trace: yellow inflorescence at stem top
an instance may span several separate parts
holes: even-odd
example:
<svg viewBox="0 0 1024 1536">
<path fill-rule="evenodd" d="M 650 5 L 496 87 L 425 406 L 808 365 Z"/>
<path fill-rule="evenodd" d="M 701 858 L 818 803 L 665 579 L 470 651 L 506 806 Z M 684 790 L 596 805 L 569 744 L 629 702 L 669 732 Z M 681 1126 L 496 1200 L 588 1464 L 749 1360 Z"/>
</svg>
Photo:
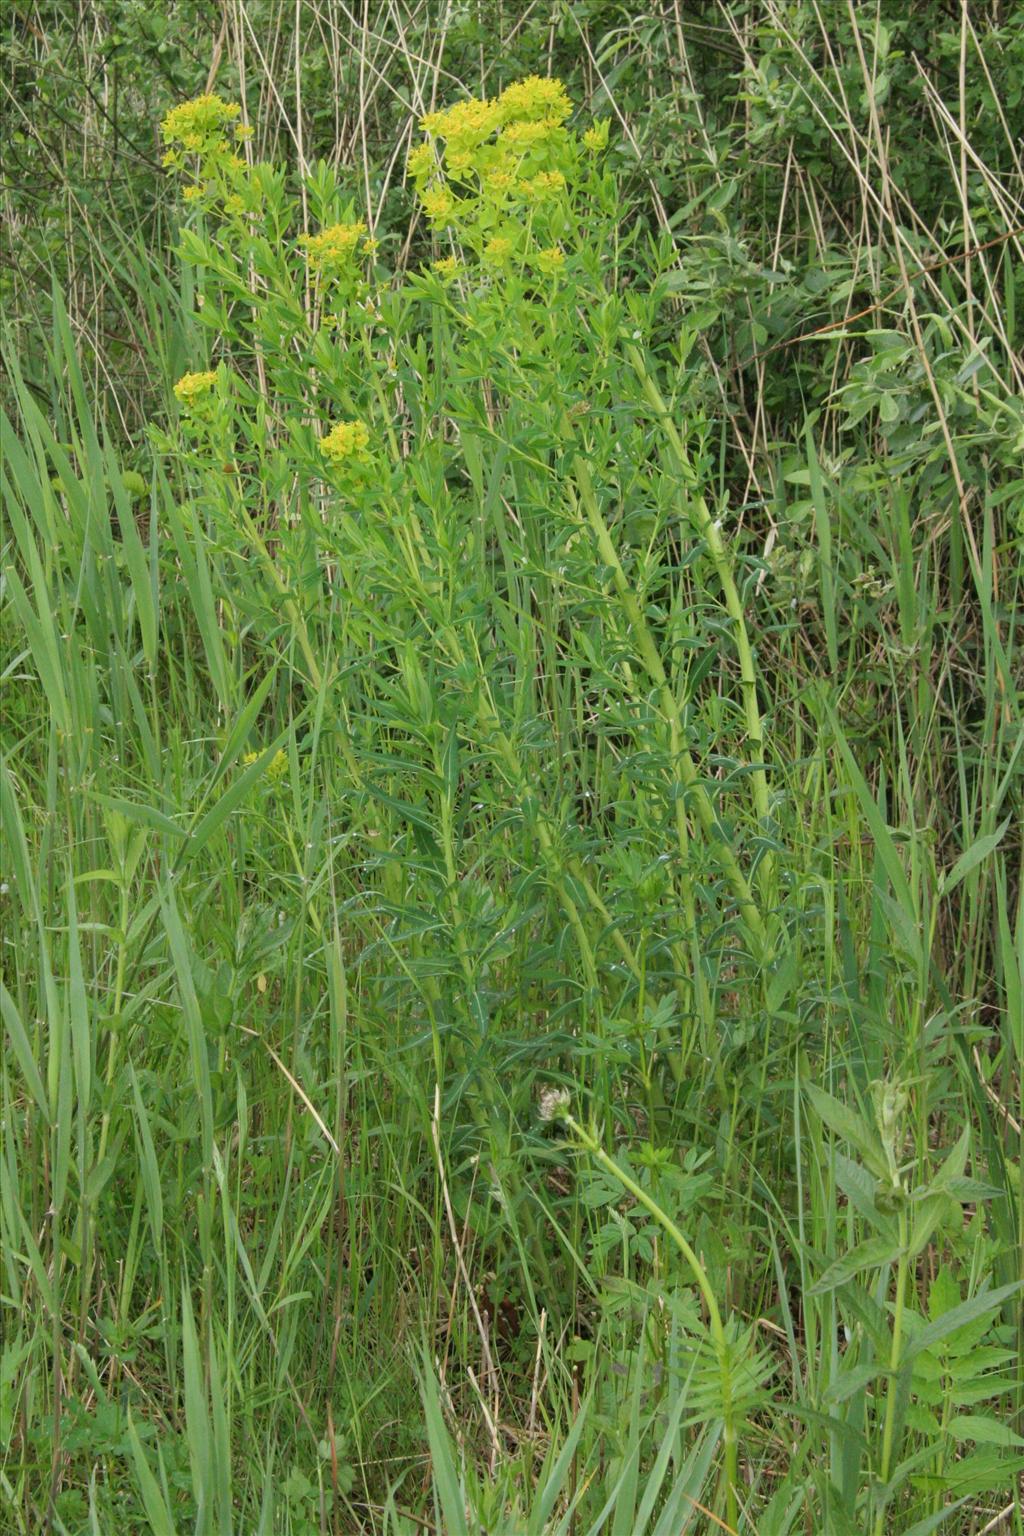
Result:
<svg viewBox="0 0 1024 1536">
<path fill-rule="evenodd" d="M 422 117 L 420 125 L 427 138 L 412 150 L 406 163 L 409 174 L 416 180 L 426 179 L 441 168 L 437 151 L 442 140 L 447 171 L 460 180 L 471 173 L 514 176 L 519 158 L 530 148 L 558 135 L 573 108 L 561 80 L 533 76 L 509 86 L 499 97 L 491 100 L 471 98 Z"/>
<path fill-rule="evenodd" d="M 347 268 L 353 255 L 367 232 L 367 225 L 361 221 L 341 223 L 329 227 L 315 235 L 302 235 L 297 243 L 305 249 L 311 269 L 325 276 L 333 275 Z"/>
<path fill-rule="evenodd" d="M 270 759 L 265 770 L 268 779 L 272 782 L 277 782 L 287 773 L 289 764 L 287 753 L 282 749 L 278 749 Z M 257 761 L 261 754 L 257 751 L 251 751 L 244 754 L 242 761 L 244 766 L 249 766 Z"/>
<path fill-rule="evenodd" d="M 170 144 L 177 143 L 190 150 L 199 150 L 211 136 L 221 133 L 240 116 L 240 106 L 236 103 L 226 103 L 216 94 L 205 94 L 180 104 L 169 111 L 161 123 L 161 133 L 164 141 Z"/>
<path fill-rule="evenodd" d="M 215 371 L 185 373 L 174 386 L 173 393 L 181 405 L 187 409 L 195 405 L 197 401 L 210 394 L 216 384 L 217 376 Z"/>
<path fill-rule="evenodd" d="M 568 190 L 567 172 L 575 174 L 581 144 L 565 125 L 573 107 L 561 80 L 532 76 L 509 86 L 493 100 L 472 98 L 422 117 L 420 125 L 426 137 L 411 149 L 406 165 L 425 214 L 436 228 L 453 224 L 466 239 L 475 220 L 482 218 L 478 241 L 468 240 L 492 263 L 506 258 L 505 242 L 510 239 L 516 255 L 527 256 L 527 241 L 515 224 L 519 214 L 529 216 L 538 205 L 558 201 Z M 604 122 L 586 131 L 581 146 L 592 154 L 607 145 L 608 125 Z M 560 254 L 548 246 L 544 260 L 534 259 L 539 269 L 550 273 L 561 268 Z"/>
<path fill-rule="evenodd" d="M 361 420 L 338 421 L 320 441 L 320 451 L 332 464 L 339 465 L 352 460 L 358 461 L 365 457 L 370 438 L 369 430 Z"/>
</svg>

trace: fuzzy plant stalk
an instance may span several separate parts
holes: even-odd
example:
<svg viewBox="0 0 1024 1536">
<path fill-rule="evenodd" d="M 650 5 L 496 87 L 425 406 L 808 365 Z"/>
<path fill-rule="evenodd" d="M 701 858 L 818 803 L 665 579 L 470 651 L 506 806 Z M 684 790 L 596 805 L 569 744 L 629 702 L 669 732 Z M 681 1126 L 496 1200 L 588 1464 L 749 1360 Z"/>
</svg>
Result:
<svg viewBox="0 0 1024 1536">
<path fill-rule="evenodd" d="M 562 1112 L 561 1118 L 573 1136 L 604 1170 L 612 1175 L 632 1197 L 638 1201 L 662 1228 L 679 1252 L 692 1274 L 707 1310 L 712 1341 L 718 1365 L 722 1407 L 726 1525 L 731 1530 L 736 1530 L 738 1513 L 738 1431 L 734 1406 L 732 1365 L 729 1344 L 721 1312 L 707 1273 L 698 1256 L 677 1225 L 654 1199 L 607 1153 L 593 1134 L 578 1123 L 570 1114 Z"/>
<path fill-rule="evenodd" d="M 888 1374 L 888 1383 L 879 1476 L 883 1490 L 887 1484 L 891 1472 L 897 1405 L 900 1390 L 898 1378 L 902 1347 L 909 1263 L 909 1226 L 906 1210 L 901 1208 L 899 1215 L 899 1253 Z M 884 1536 L 885 1520 L 885 1498 L 879 1500 L 874 1527 L 874 1536 Z"/>
</svg>

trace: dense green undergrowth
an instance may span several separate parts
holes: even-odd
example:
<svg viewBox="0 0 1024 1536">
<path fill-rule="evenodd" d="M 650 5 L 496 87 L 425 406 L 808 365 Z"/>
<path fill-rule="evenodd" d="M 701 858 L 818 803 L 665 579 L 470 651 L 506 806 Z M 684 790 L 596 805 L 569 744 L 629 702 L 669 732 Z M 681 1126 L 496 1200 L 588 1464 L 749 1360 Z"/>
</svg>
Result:
<svg viewBox="0 0 1024 1536">
<path fill-rule="evenodd" d="M 417 75 L 423 133 L 397 107 L 379 143 L 330 161 L 319 115 L 290 170 L 250 97 L 202 96 L 164 118 L 161 205 L 178 222 L 171 252 L 103 242 L 102 314 L 120 318 L 109 349 L 67 281 L 15 311 L 4 354 L 2 666 L 4 679 L 0 1502 L 14 1531 L 324 1532 L 895 1533 L 1021 1531 L 1024 1040 L 1024 706 L 1019 629 L 1024 565 L 1021 194 L 1012 25 L 847 12 L 713 10 L 714 37 L 670 7 L 649 27 L 582 5 L 560 14 L 535 77 L 470 93 Z M 547 72 L 570 38 L 584 38 L 586 111 Z M 290 75 L 273 109 L 303 125 Z"/>
</svg>

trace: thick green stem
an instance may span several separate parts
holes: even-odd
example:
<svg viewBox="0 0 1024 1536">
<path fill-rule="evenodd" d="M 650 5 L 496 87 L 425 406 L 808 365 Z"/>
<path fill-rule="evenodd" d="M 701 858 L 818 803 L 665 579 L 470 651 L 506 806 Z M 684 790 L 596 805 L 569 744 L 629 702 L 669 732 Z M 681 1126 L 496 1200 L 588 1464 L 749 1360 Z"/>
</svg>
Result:
<svg viewBox="0 0 1024 1536">
<path fill-rule="evenodd" d="M 723 1319 L 710 1281 L 700 1259 L 679 1228 L 650 1195 L 602 1148 L 597 1139 L 567 1115 L 564 1122 L 600 1166 L 613 1175 L 659 1224 L 679 1251 L 692 1273 L 708 1312 L 709 1326 L 718 1363 L 722 1398 L 726 1494 L 726 1523 L 735 1530 L 737 1520 L 738 1443 L 733 1404 L 731 1355 Z"/>
<path fill-rule="evenodd" d="M 129 904 L 130 893 L 128 877 L 122 868 L 119 908 L 119 927 L 117 951 L 117 960 L 112 1017 L 117 1023 L 111 1033 L 105 1077 L 105 1098 L 107 1105 L 103 1113 L 96 1162 L 97 1167 L 105 1155 L 111 1117 L 110 1100 L 115 1066 L 121 1034 L 120 1014 L 124 995 L 127 957 L 127 932 L 130 911 Z"/>
<path fill-rule="evenodd" d="M 908 1222 L 905 1209 L 901 1209 L 899 1217 L 899 1235 L 900 1251 L 898 1264 L 892 1336 L 889 1363 L 889 1376 L 881 1460 L 879 1471 L 880 1481 L 883 1486 L 888 1483 L 891 1469 L 898 1389 L 898 1372 L 901 1355 L 907 1277 L 909 1265 L 909 1243 Z M 884 1536 L 885 1504 L 880 1501 L 874 1528 L 875 1536 Z"/>
</svg>

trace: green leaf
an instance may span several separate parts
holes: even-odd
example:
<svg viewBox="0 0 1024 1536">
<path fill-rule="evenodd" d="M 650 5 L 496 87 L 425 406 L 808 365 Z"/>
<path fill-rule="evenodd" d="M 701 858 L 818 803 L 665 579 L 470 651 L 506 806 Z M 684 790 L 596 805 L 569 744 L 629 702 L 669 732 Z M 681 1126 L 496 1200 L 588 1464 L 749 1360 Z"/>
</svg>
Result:
<svg viewBox="0 0 1024 1536">
<path fill-rule="evenodd" d="M 908 1252 L 911 1260 L 923 1251 L 938 1224 L 949 1211 L 957 1208 L 948 1192 L 932 1190 L 926 1193 L 912 1205 L 913 1222 L 910 1234 Z"/>
<path fill-rule="evenodd" d="M 852 752 L 832 707 L 826 699 L 825 709 L 830 721 L 838 749 L 863 814 L 867 822 L 884 869 L 891 884 L 902 919 L 901 934 L 915 960 L 920 964 L 921 952 L 917 907 L 891 831 L 885 822 Z"/>
<path fill-rule="evenodd" d="M 151 828 L 178 839 L 183 839 L 188 835 L 183 828 L 155 807 L 94 791 L 92 798 L 107 809 L 119 813 L 131 822 Z"/>
<path fill-rule="evenodd" d="M 421 1387 L 434 1481 L 443 1517 L 443 1529 L 451 1536 L 470 1536 L 470 1527 L 467 1520 L 466 1505 L 449 1435 L 443 1418 L 438 1389 L 427 1359 L 421 1375 Z"/>
<path fill-rule="evenodd" d="M 948 896 L 969 873 L 981 863 L 997 848 L 1013 819 L 1012 815 L 1007 817 L 995 831 L 979 838 L 959 856 L 953 865 L 939 880 L 939 896 Z"/>
<path fill-rule="evenodd" d="M 859 1151 L 865 1163 L 878 1179 L 888 1176 L 888 1166 L 878 1138 L 861 1115 L 812 1083 L 806 1083 L 805 1090 L 820 1118 L 840 1137 Z"/>
<path fill-rule="evenodd" d="M 256 718 L 262 708 L 279 667 L 279 659 L 274 659 L 263 678 L 238 714 L 224 743 L 218 765 L 216 779 L 223 778 L 245 746 Z"/>
<path fill-rule="evenodd" d="M 44 1123 L 49 1123 L 49 1108 L 46 1091 L 26 1030 L 14 1002 L 1 979 L 0 981 L 0 1011 L 19 1066 L 27 1087 L 43 1118 Z"/>
<path fill-rule="evenodd" d="M 1024 1282 L 1016 1282 L 991 1290 L 983 1291 L 947 1311 L 919 1331 L 914 1338 L 907 1343 L 903 1356 L 904 1364 L 960 1328 L 986 1315 L 994 1315 L 1001 1307 L 1003 1302 L 1021 1290 Z"/>
<path fill-rule="evenodd" d="M 139 1139 L 141 1144 L 141 1172 L 146 1199 L 147 1215 L 155 1245 L 159 1249 L 163 1231 L 163 1203 L 159 1167 L 148 1115 L 142 1100 L 133 1063 L 129 1062 L 129 1075 L 131 1080 Z"/>
<path fill-rule="evenodd" d="M 934 1190 L 949 1190 L 953 1184 L 961 1179 L 964 1173 L 971 1140 L 971 1128 L 969 1124 L 964 1127 L 960 1136 L 932 1180 L 930 1188 Z"/>
<path fill-rule="evenodd" d="M 805 436 L 808 464 L 808 473 L 819 552 L 818 564 L 821 589 L 821 611 L 824 622 L 827 654 L 831 672 L 834 677 L 839 670 L 838 637 L 834 581 L 831 529 L 833 513 L 826 501 L 823 478 L 809 421 Z"/>
<path fill-rule="evenodd" d="M 876 1268 L 893 1262 L 898 1258 L 899 1249 L 888 1237 L 872 1237 L 860 1243 L 830 1265 L 821 1276 L 810 1288 L 809 1295 L 820 1295 L 835 1289 L 863 1270 L 869 1268 Z"/>
<path fill-rule="evenodd" d="M 212 1500 L 211 1460 L 212 1440 L 206 1393 L 205 1376 L 187 1281 L 183 1275 L 181 1290 L 181 1312 L 185 1421 L 193 1483 L 201 1510 L 208 1514 Z"/>
<path fill-rule="evenodd" d="M 177 1536 L 173 1518 L 148 1462 L 129 1410 L 127 1426 L 129 1440 L 143 1504 L 153 1536 Z"/>
<path fill-rule="evenodd" d="M 1024 1438 L 1011 1430 L 1008 1424 L 986 1415 L 961 1415 L 953 1418 L 948 1425 L 948 1433 L 959 1442 L 972 1441 L 978 1444 L 986 1444 L 1003 1448 L 1024 1447 Z"/>
<path fill-rule="evenodd" d="M 188 857 L 193 858 L 218 831 L 236 807 L 245 801 L 255 783 L 265 772 L 269 763 L 290 735 L 293 728 L 289 726 L 275 738 L 257 760 L 246 767 L 199 822 L 189 837 Z"/>
</svg>

